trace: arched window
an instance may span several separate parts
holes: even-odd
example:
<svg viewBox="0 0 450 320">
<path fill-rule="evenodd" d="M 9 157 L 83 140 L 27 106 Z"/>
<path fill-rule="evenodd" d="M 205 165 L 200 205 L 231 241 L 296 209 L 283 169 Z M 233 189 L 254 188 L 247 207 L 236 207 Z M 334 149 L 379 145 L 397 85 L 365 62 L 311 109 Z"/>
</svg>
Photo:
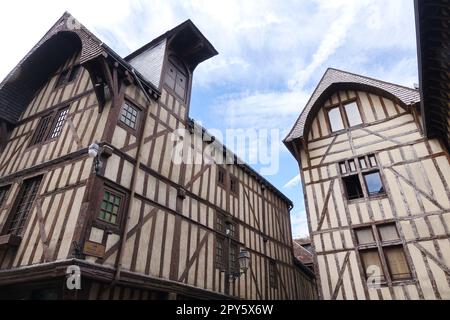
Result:
<svg viewBox="0 0 450 320">
<path fill-rule="evenodd" d="M 188 73 L 186 69 L 182 63 L 177 59 L 174 56 L 169 57 L 168 66 L 166 70 L 165 80 L 165 84 L 171 89 L 175 92 L 175 93 L 181 100 L 185 101 L 188 81 Z"/>
</svg>

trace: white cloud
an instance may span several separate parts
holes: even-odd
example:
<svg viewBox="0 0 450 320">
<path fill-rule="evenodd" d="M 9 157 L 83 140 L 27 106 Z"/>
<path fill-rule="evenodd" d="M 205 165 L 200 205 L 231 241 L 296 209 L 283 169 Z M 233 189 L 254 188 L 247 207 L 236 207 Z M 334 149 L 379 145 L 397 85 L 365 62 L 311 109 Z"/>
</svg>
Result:
<svg viewBox="0 0 450 320">
<path fill-rule="evenodd" d="M 292 233 L 293 237 L 294 238 L 299 238 L 304 237 L 309 235 L 308 225 L 306 215 L 306 211 L 301 211 L 291 214 Z"/>
<path fill-rule="evenodd" d="M 292 188 L 300 185 L 301 183 L 301 179 L 300 174 L 298 174 L 290 180 L 284 185 L 284 188 Z"/>
</svg>

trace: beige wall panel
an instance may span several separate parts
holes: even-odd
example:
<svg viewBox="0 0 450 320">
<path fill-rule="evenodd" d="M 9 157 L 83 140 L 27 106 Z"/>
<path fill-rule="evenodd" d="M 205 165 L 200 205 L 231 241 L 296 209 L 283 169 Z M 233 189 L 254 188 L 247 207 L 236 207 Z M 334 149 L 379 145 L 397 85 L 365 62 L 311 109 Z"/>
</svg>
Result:
<svg viewBox="0 0 450 320">
<path fill-rule="evenodd" d="M 317 257 L 319 270 L 320 276 L 321 274 L 320 281 L 323 294 L 323 299 L 327 300 L 331 298 L 330 287 L 329 289 L 328 280 L 328 274 L 326 271 L 326 266 L 325 268 L 326 263 L 323 255 L 318 255 Z"/>
<path fill-rule="evenodd" d="M 423 293 L 425 299 L 434 299 L 436 298 L 433 292 L 432 285 L 428 276 L 422 255 L 420 251 L 413 245 L 409 244 L 408 247 L 412 259 L 417 273 L 419 283 Z"/>
</svg>

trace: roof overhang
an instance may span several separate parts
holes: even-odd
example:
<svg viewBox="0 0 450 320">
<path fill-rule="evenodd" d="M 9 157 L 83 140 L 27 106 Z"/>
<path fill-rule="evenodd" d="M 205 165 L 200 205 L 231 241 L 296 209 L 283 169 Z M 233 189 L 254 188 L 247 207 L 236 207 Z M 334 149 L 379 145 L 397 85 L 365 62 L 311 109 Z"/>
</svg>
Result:
<svg viewBox="0 0 450 320">
<path fill-rule="evenodd" d="M 181 59 L 187 64 L 191 72 L 202 62 L 218 54 L 216 50 L 207 39 L 194 24 L 190 19 L 163 34 L 129 55 L 124 59 L 129 62 L 130 60 L 158 44 L 165 39 L 167 40 L 167 45 L 168 49 L 178 54 Z"/>
<path fill-rule="evenodd" d="M 432 138 L 439 137 L 449 152 L 450 150 L 450 0 L 415 0 L 416 33 L 417 39 L 417 46 L 421 100 L 421 111 L 423 122 L 424 132 L 428 138 Z"/>
</svg>

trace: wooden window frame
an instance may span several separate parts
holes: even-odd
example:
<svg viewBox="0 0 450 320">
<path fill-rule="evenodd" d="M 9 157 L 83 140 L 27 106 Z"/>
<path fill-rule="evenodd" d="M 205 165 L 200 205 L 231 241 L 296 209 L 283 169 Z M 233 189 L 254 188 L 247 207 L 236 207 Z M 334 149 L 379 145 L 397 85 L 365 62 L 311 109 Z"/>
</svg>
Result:
<svg viewBox="0 0 450 320">
<path fill-rule="evenodd" d="M 15 234 L 20 237 L 22 236 L 26 229 L 32 213 L 36 200 L 39 196 L 39 192 L 42 185 L 43 176 L 42 174 L 27 178 L 23 180 L 17 193 L 10 211 L 8 212 L 6 220 L 1 231 L 1 235 Z M 28 211 L 25 216 L 23 224 L 20 228 L 19 234 L 11 231 L 12 223 L 18 210 L 20 205 L 24 202 L 23 198 L 25 190 L 26 184 L 31 182 L 35 180 L 38 180 L 35 193 Z M 27 198 L 28 198 L 32 195 L 28 195 Z M 26 200 L 30 203 L 29 199 Z"/>
<path fill-rule="evenodd" d="M 27 148 L 37 147 L 35 146 L 41 146 L 50 142 L 56 140 L 60 137 L 68 118 L 69 118 L 70 104 L 69 104 L 62 107 L 56 108 L 42 116 L 39 120 L 36 130 L 33 135 Z M 52 138 L 51 135 L 57 124 L 58 120 L 60 114 L 65 111 L 67 110 L 64 121 L 63 122 L 60 131 L 58 135 Z M 36 142 L 36 138 L 38 133 L 37 129 L 40 127 L 42 122 L 46 118 L 50 118 L 43 133 L 43 137 L 40 141 Z"/>
<path fill-rule="evenodd" d="M 231 174 L 229 176 L 229 186 L 230 194 L 234 195 L 235 197 L 239 197 L 240 187 L 240 183 L 239 179 L 235 175 Z M 233 190 L 232 185 L 233 187 L 233 182 L 234 182 L 236 186 L 236 190 Z"/>
<path fill-rule="evenodd" d="M 277 264 L 275 260 L 270 259 L 268 262 L 268 280 L 270 288 L 274 289 L 278 289 L 278 285 L 277 268 Z"/>
<path fill-rule="evenodd" d="M 3 192 L 4 192 L 2 196 L 0 198 L 0 210 L 4 207 L 7 201 L 9 194 L 9 193 L 11 189 L 11 184 L 7 185 L 0 186 L 0 196 L 2 191 Z"/>
<path fill-rule="evenodd" d="M 341 182 L 343 190 L 345 190 L 345 197 L 348 202 L 359 201 L 363 200 L 364 201 L 368 200 L 385 198 L 388 196 L 386 190 L 386 183 L 381 169 L 379 165 L 379 160 L 377 154 L 373 153 L 362 155 L 355 157 L 346 159 L 338 162 L 337 167 L 338 172 Z M 344 178 L 353 175 L 357 175 L 359 180 L 360 185 L 363 192 L 363 197 L 352 199 L 348 199 L 348 196 L 346 186 L 344 182 Z M 378 194 L 370 195 L 366 181 L 364 175 L 366 175 L 374 172 L 378 172 L 382 186 L 383 186 L 383 192 Z M 356 171 L 350 171 L 349 161 L 354 161 L 356 167 Z M 367 167 L 364 169 L 362 169 L 359 161 L 363 157 Z M 374 157 L 376 162 L 376 166 L 372 166 L 370 162 L 370 157 Z M 346 169 L 346 173 L 342 173 L 341 167 L 344 163 Z"/>
<path fill-rule="evenodd" d="M 98 202 L 95 208 L 95 215 L 93 221 L 92 226 L 100 229 L 107 230 L 111 231 L 115 233 L 119 233 L 122 228 L 126 209 L 128 206 L 129 196 L 127 192 L 118 188 L 116 186 L 106 182 L 103 182 L 102 192 L 99 193 Z M 100 218 L 101 205 L 103 201 L 104 193 L 107 191 L 114 194 L 120 196 L 122 200 L 120 206 L 117 217 L 117 223 L 115 224 L 107 221 Z"/>
<path fill-rule="evenodd" d="M 355 239 L 355 248 L 361 267 L 365 267 L 360 253 L 369 250 L 377 250 L 385 280 L 380 283 L 381 285 L 388 286 L 409 283 L 415 283 L 416 280 L 411 265 L 411 261 L 405 248 L 405 243 L 400 234 L 397 223 L 393 220 L 387 220 L 374 223 L 362 224 L 352 227 L 353 239 Z M 410 276 L 409 278 L 393 280 L 392 278 L 391 271 L 384 252 L 384 248 L 392 248 L 395 247 L 401 247 L 405 258 Z M 386 225 L 392 225 L 395 227 L 398 237 L 396 240 L 382 241 L 379 228 Z M 359 244 L 358 242 L 357 231 L 364 228 L 371 228 L 372 234 L 374 239 L 374 243 L 366 244 Z M 367 280 L 366 270 L 362 269 L 363 273 Z"/>
<path fill-rule="evenodd" d="M 347 100 L 343 101 L 324 107 L 324 109 L 326 116 L 326 120 L 330 134 L 338 134 L 346 131 L 350 129 L 361 127 L 365 125 L 365 120 L 363 116 L 362 109 L 358 98 L 354 97 Z M 345 106 L 352 103 L 356 103 L 359 114 L 362 121 L 360 124 L 354 126 L 350 126 L 347 114 L 345 108 Z M 335 108 L 339 108 L 341 118 L 344 128 L 336 131 L 332 131 L 331 121 L 329 115 L 330 111 Z"/>
<path fill-rule="evenodd" d="M 227 173 L 226 169 L 218 165 L 217 168 L 217 178 L 216 180 L 218 185 L 224 188 L 226 188 L 227 184 Z M 221 183 L 219 179 L 220 177 L 220 173 L 224 174 L 223 175 L 223 180 Z"/>
<path fill-rule="evenodd" d="M 66 86 L 71 83 L 74 83 L 78 78 L 82 68 L 81 64 L 75 64 L 71 66 L 67 68 L 66 68 L 57 74 L 59 76 L 58 77 L 55 83 L 53 90 L 56 90 L 65 86 Z M 76 75 L 73 79 L 72 76 L 72 75 L 75 69 L 76 73 Z M 65 72 L 66 74 L 62 80 L 60 79 Z"/>
<path fill-rule="evenodd" d="M 224 258 L 228 257 L 230 259 L 231 250 L 235 249 L 236 257 L 236 266 L 231 266 L 230 271 L 234 272 L 239 270 L 237 258 L 239 253 L 239 233 L 238 222 L 236 221 L 228 214 L 217 211 L 216 210 L 215 217 L 214 229 L 216 232 L 214 251 L 214 267 L 223 271 L 226 269 L 228 261 Z M 217 244 L 218 240 L 222 242 L 222 261 L 218 261 L 217 250 Z M 234 234 L 226 234 L 227 227 L 226 226 L 228 223 L 234 227 Z M 228 244 L 231 244 L 229 249 Z"/>
<path fill-rule="evenodd" d="M 140 132 L 142 123 L 142 117 L 143 111 L 141 107 L 137 106 L 138 105 L 130 100 L 131 99 L 126 98 L 125 99 L 123 103 L 120 108 L 120 110 L 117 121 L 117 125 L 133 135 L 138 136 Z M 125 105 L 126 104 L 137 111 L 136 123 L 136 127 L 134 128 L 133 128 L 129 126 L 121 120 L 122 112 L 123 109 Z"/>
<path fill-rule="evenodd" d="M 190 77 L 188 69 L 176 56 L 171 55 L 168 58 L 166 63 L 163 81 L 163 85 L 174 93 L 175 96 L 183 102 L 185 103 L 187 100 L 189 88 Z M 185 79 L 184 97 L 179 95 L 176 89 L 178 77 L 180 73 Z M 168 76 L 168 71 L 171 66 L 175 71 L 175 77 L 173 89 L 166 81 L 166 77 Z"/>
</svg>

